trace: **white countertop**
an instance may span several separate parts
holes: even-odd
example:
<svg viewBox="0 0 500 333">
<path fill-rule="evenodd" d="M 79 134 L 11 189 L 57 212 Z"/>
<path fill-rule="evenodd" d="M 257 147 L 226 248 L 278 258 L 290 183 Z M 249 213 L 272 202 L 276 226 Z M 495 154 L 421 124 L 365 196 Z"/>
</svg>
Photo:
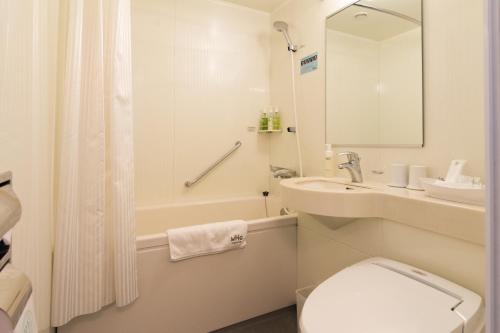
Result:
<svg viewBox="0 0 500 333">
<path fill-rule="evenodd" d="M 376 217 L 394 221 L 458 238 L 479 244 L 484 244 L 484 219 L 485 207 L 459 203 L 429 197 L 422 191 L 391 187 L 384 184 L 371 182 L 353 183 L 344 178 L 304 177 L 302 178 L 292 178 L 281 181 L 283 204 L 287 207 L 305 213 L 335 217 L 349 217 L 353 218 Z M 301 183 L 314 181 L 338 183 L 353 186 L 355 190 L 348 191 L 341 189 L 306 188 Z"/>
</svg>

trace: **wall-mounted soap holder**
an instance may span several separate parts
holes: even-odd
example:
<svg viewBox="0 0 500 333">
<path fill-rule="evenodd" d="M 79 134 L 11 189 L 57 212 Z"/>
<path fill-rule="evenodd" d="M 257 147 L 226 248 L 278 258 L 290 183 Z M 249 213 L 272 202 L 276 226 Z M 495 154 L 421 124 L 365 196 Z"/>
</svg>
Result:
<svg viewBox="0 0 500 333">
<path fill-rule="evenodd" d="M 260 130 L 257 132 L 262 133 L 282 133 L 282 130 L 280 129 L 278 130 Z"/>
</svg>

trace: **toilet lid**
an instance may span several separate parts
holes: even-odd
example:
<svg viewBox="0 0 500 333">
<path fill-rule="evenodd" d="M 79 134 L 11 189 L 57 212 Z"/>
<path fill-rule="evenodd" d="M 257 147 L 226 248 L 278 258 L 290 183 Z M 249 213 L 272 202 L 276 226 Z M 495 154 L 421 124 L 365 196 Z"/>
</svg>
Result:
<svg viewBox="0 0 500 333">
<path fill-rule="evenodd" d="M 475 294 L 450 282 L 435 276 L 425 279 L 426 272 L 413 270 L 424 275 L 422 279 L 410 277 L 411 271 L 396 271 L 373 260 L 361 263 L 347 268 L 331 277 L 316 288 L 307 299 L 303 309 L 300 322 L 302 333 L 362 333 L 366 332 L 395 333 L 446 333 L 462 332 L 463 326 L 467 327 L 466 332 L 471 332 L 471 317 L 474 317 L 474 325 L 478 321 L 474 316 L 481 304 L 481 298 Z M 441 285 L 433 283 L 436 279 L 457 288 L 446 289 Z M 466 309 L 464 313 L 455 310 L 463 305 Z M 380 259 L 387 262 L 398 263 L 385 259 Z"/>
</svg>

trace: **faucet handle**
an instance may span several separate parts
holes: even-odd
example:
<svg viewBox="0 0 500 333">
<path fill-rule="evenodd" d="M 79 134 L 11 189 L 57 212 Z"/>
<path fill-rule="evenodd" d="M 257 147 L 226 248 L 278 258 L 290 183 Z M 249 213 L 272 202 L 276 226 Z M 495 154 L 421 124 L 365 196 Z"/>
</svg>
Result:
<svg viewBox="0 0 500 333">
<path fill-rule="evenodd" d="M 271 173 L 272 172 L 276 172 L 280 170 L 285 169 L 285 168 L 277 166 L 269 165 Z"/>
<path fill-rule="evenodd" d="M 355 152 L 349 151 L 344 151 L 346 152 L 341 152 L 336 155 L 341 156 L 346 156 L 349 163 L 350 162 L 355 161 L 359 161 L 360 159 L 359 155 Z"/>
</svg>

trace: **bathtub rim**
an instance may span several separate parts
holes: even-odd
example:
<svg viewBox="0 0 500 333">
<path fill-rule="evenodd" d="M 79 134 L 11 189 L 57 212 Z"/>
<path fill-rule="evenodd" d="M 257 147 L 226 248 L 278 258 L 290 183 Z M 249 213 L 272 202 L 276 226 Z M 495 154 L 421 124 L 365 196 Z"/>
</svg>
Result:
<svg viewBox="0 0 500 333">
<path fill-rule="evenodd" d="M 246 221 L 248 225 L 248 233 L 254 232 L 277 228 L 284 227 L 293 226 L 297 226 L 298 223 L 297 218 L 297 214 L 289 214 L 291 215 L 275 216 L 250 220 Z M 168 240 L 166 232 L 167 230 L 163 232 L 137 236 L 136 239 L 136 251 L 144 250 L 157 247 L 163 247 L 168 246 Z"/>
<path fill-rule="evenodd" d="M 247 196 L 224 198 L 226 197 L 222 197 L 213 199 L 196 200 L 164 204 L 160 203 L 156 204 L 144 205 L 136 205 L 136 212 L 141 212 L 153 210 L 173 208 L 182 208 L 194 206 L 203 206 L 208 205 L 241 202 L 258 200 L 265 201 L 266 197 L 261 196 L 257 195 L 247 195 Z M 281 196 L 273 195 L 267 196 L 267 200 L 273 203 L 277 202 L 281 203 Z"/>
</svg>

